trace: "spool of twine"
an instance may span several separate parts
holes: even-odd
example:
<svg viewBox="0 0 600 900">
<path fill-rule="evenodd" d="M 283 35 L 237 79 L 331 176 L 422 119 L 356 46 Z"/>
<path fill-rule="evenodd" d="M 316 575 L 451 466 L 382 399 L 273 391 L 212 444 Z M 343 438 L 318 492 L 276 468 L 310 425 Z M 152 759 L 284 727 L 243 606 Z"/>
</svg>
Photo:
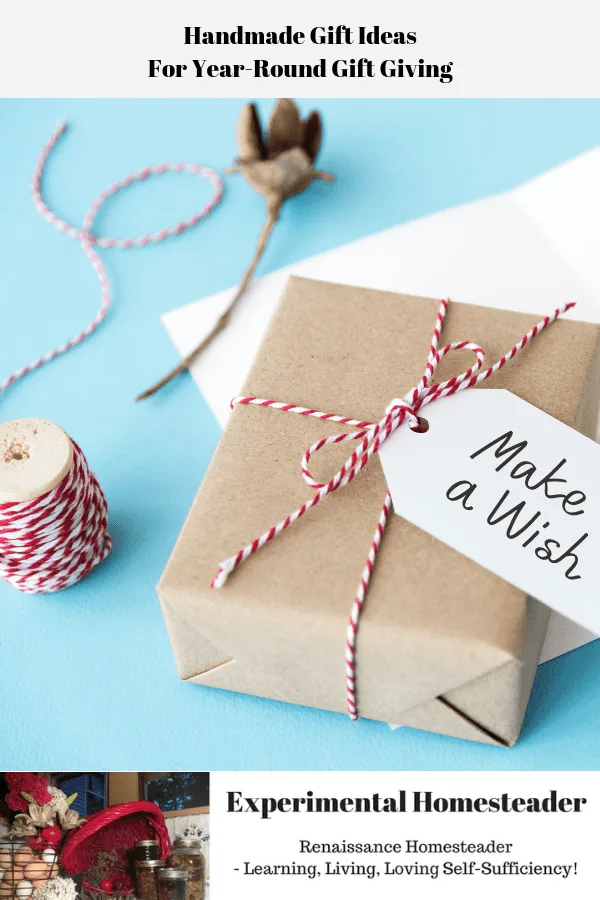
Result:
<svg viewBox="0 0 600 900">
<path fill-rule="evenodd" d="M 108 516 L 106 499 L 80 448 L 60 427 L 46 420 L 29 418 L 14 420 L 0 425 L 0 577 L 24 593 L 49 593 L 61 590 L 78 582 L 106 557 L 111 550 L 112 540 L 107 530 Z"/>
</svg>

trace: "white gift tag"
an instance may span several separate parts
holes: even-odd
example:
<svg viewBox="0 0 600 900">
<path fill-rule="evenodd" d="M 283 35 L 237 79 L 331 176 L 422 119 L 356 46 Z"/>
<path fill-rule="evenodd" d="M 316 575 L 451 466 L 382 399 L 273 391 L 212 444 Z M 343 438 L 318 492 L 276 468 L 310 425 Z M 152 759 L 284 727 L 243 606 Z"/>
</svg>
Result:
<svg viewBox="0 0 600 900">
<path fill-rule="evenodd" d="M 507 391 L 470 389 L 433 403 L 420 412 L 429 421 L 429 431 L 415 434 L 405 423 L 383 445 L 379 453 L 392 498 L 395 512 L 471 559 L 582 626 L 600 634 L 600 446 Z"/>
</svg>

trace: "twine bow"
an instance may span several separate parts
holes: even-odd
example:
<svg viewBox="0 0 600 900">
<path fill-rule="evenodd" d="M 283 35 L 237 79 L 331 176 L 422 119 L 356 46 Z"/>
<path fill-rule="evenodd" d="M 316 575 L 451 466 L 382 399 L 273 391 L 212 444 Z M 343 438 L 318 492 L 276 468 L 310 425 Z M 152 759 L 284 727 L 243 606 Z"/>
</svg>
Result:
<svg viewBox="0 0 600 900">
<path fill-rule="evenodd" d="M 437 350 L 449 302 L 442 299 L 437 316 L 424 373 L 418 385 L 402 398 L 395 398 L 390 402 L 382 419 L 376 423 L 361 421 L 290 404 L 253 397 L 235 397 L 230 405 L 257 405 L 352 426 L 358 430 L 320 439 L 305 451 L 301 464 L 302 477 L 315 492 L 312 498 L 232 556 L 222 561 L 211 585 L 214 589 L 223 587 L 231 573 L 248 558 L 293 524 L 328 495 L 352 482 L 395 430 L 407 422 L 413 431 L 425 430 L 417 414 L 425 406 L 439 399 L 470 388 L 493 376 L 537 335 L 576 304 L 566 303 L 538 323 L 514 346 L 492 366 L 482 371 L 485 360 L 484 350 L 472 341 L 453 342 Z M 356 646 L 359 623 L 369 582 L 391 508 L 392 499 L 388 489 L 350 613 L 346 638 L 346 678 L 348 711 L 352 720 L 358 719 L 356 665 Z M 322 448 L 347 441 L 356 441 L 360 444 L 328 482 L 322 483 L 313 478 L 308 467 L 311 459 Z M 475 354 L 476 362 L 462 373 L 440 383 L 433 383 L 435 372 L 442 358 L 451 351 L 468 350 Z"/>
</svg>

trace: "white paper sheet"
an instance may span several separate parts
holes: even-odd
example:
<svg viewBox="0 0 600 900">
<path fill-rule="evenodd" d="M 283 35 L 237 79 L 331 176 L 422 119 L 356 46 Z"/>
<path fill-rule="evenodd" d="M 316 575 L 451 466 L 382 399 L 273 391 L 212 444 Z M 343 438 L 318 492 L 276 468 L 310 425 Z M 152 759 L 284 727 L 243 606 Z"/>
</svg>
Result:
<svg viewBox="0 0 600 900">
<path fill-rule="evenodd" d="M 600 323 L 600 265 L 598 217 L 600 206 L 600 148 L 596 148 L 506 193 L 454 208 L 380 232 L 256 279 L 240 305 L 232 322 L 191 367 L 191 374 L 222 427 L 228 418 L 230 399 L 238 393 L 287 278 L 290 274 L 371 288 L 436 297 L 525 312 L 543 313 L 571 299 L 579 304 L 572 317 Z M 181 355 L 188 353 L 210 329 L 231 298 L 233 288 L 164 314 L 162 322 Z M 552 615 L 541 661 L 553 658 L 591 641 L 595 636 L 559 615 Z"/>
</svg>

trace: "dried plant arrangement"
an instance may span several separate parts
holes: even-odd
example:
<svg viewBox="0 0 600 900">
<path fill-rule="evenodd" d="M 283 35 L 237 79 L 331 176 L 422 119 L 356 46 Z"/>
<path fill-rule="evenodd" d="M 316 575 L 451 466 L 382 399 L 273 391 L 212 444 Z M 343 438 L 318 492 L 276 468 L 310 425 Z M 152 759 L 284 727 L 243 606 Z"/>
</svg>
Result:
<svg viewBox="0 0 600 900">
<path fill-rule="evenodd" d="M 248 104 L 241 111 L 237 125 L 237 141 L 239 156 L 234 165 L 227 172 L 240 172 L 250 185 L 264 197 L 266 206 L 266 219 L 260 234 L 254 255 L 230 303 L 210 332 L 179 364 L 160 380 L 137 397 L 139 401 L 152 395 L 186 369 L 193 361 L 227 325 L 239 301 L 246 291 L 278 220 L 285 201 L 304 190 L 315 180 L 334 181 L 334 175 L 314 168 L 322 138 L 322 123 L 320 113 L 313 110 L 304 121 L 295 102 L 286 98 L 277 100 L 264 135 L 255 104 Z"/>
</svg>

